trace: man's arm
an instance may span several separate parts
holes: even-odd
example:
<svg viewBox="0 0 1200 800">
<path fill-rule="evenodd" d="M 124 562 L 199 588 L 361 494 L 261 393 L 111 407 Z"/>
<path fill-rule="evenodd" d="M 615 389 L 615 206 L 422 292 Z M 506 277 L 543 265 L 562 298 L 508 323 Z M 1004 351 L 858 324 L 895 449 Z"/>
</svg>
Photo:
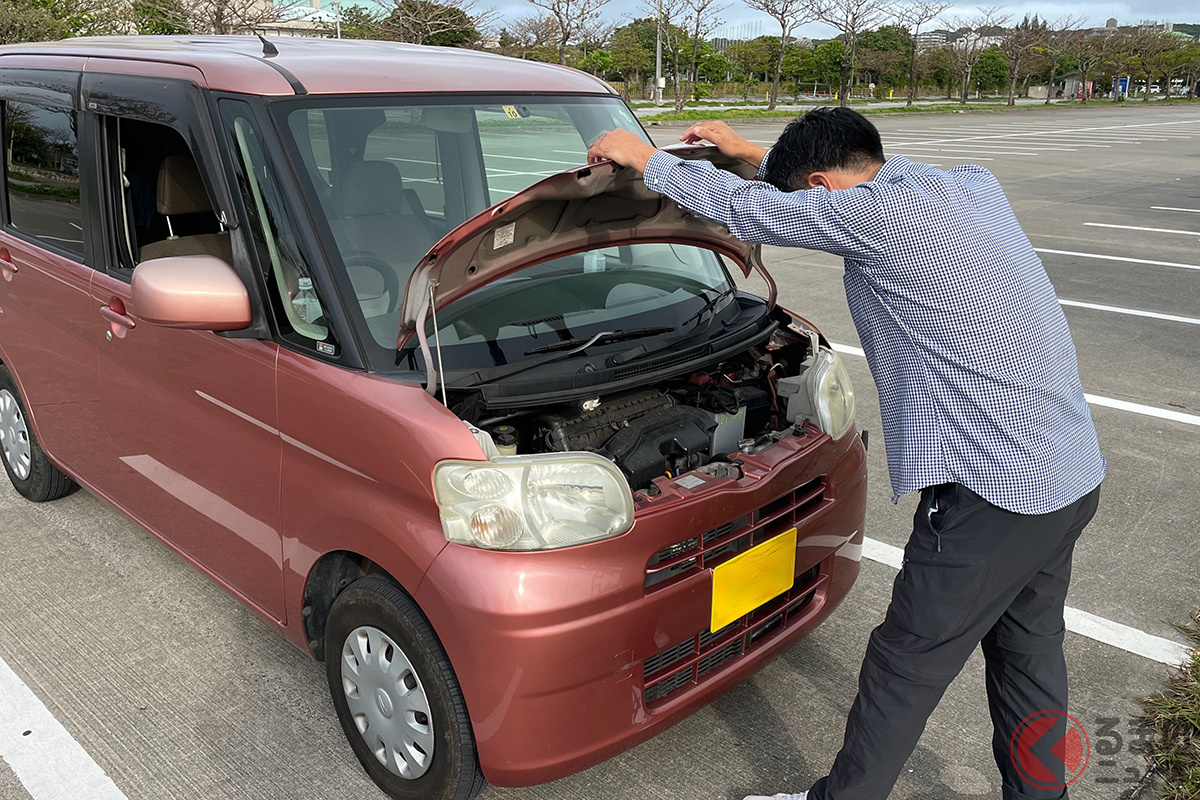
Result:
<svg viewBox="0 0 1200 800">
<path fill-rule="evenodd" d="M 673 199 L 691 213 L 719 224 L 744 241 L 818 249 L 851 258 L 866 258 L 876 253 L 873 234 L 883 223 L 873 190 L 866 186 L 832 192 L 822 189 L 785 193 L 762 181 L 747 181 L 703 161 L 686 161 L 653 147 L 631 132 L 617 130 L 599 138 L 589 150 L 589 161 L 610 160 L 641 171 L 647 186 Z M 726 154 L 746 160 L 762 168 L 767 151 L 760 147 L 753 152 L 733 139 L 725 139 L 716 145 Z M 687 141 L 695 126 L 681 137 Z"/>
</svg>

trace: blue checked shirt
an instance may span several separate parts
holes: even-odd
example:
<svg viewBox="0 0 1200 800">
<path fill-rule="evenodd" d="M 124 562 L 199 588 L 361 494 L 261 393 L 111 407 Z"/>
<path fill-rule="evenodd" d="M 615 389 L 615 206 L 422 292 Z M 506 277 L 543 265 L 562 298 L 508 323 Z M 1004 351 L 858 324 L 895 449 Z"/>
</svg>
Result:
<svg viewBox="0 0 1200 800">
<path fill-rule="evenodd" d="M 815 189 L 786 193 L 762 181 L 745 181 L 704 161 L 684 161 L 661 150 L 651 158 L 644 175 L 646 186 L 672 198 L 688 211 L 723 225 L 741 240 L 825 251 L 845 258 L 844 281 L 849 307 L 878 390 L 894 501 L 905 493 L 952 481 L 963 484 L 996 506 L 1022 514 L 1045 514 L 1073 503 L 1101 483 L 1106 468 L 1080 382 L 1076 354 L 1064 315 L 1043 266 L 1019 224 L 996 178 L 984 168 L 968 164 L 945 171 L 898 156 L 887 161 L 874 180 L 843 190 Z"/>
</svg>

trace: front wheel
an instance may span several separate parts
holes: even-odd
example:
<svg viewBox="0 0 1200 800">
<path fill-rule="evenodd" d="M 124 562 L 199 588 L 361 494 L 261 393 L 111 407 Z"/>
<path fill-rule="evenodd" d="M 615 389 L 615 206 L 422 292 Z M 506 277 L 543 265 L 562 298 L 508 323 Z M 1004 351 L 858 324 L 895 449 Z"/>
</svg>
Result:
<svg viewBox="0 0 1200 800">
<path fill-rule="evenodd" d="M 486 785 L 479 769 L 472 730 L 461 690 L 447 657 L 427 620 L 409 597 L 388 577 L 373 573 L 354 582 L 338 596 L 330 613 L 325 634 L 326 669 L 332 700 L 349 743 L 369 776 L 390 796 L 399 800 L 472 800 Z"/>
<path fill-rule="evenodd" d="M 76 484 L 56 467 L 48 458 L 36 438 L 25 407 L 15 382 L 7 367 L 0 365 L 0 460 L 12 484 L 19 494 L 34 502 L 43 502 L 58 499 L 74 491 Z"/>
</svg>

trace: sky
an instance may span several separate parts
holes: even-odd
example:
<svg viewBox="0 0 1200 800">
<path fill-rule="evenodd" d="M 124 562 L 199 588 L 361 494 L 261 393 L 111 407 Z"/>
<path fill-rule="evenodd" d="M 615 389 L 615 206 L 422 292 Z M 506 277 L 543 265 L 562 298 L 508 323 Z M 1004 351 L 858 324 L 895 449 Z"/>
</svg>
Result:
<svg viewBox="0 0 1200 800">
<path fill-rule="evenodd" d="M 1099 2 L 1028 2 L 1003 5 L 1003 13 L 1009 13 L 1015 22 L 1026 14 L 1037 14 L 1052 21 L 1067 16 L 1080 16 L 1088 19 L 1087 26 L 1103 26 L 1109 17 L 1116 17 L 1121 24 L 1131 24 L 1143 20 L 1169 21 L 1179 23 L 1200 22 L 1200 10 L 1194 0 L 1152 0 L 1148 2 L 1124 3 L 1099 0 Z M 728 30 L 716 31 L 717 35 L 749 31 L 751 35 L 767 35 L 777 33 L 773 20 L 746 7 L 741 0 L 725 0 L 727 7 L 719 15 Z M 614 21 L 644 16 L 645 0 L 612 0 L 604 9 L 605 18 Z M 494 6 L 502 19 L 519 18 L 537 9 L 526 0 L 480 0 L 479 7 Z M 822 23 L 810 23 L 799 30 L 798 35 L 815 39 L 832 38 L 837 32 Z M 946 14 L 967 16 L 977 12 L 977 4 L 963 3 Z M 989 5 L 999 5 L 990 0 Z"/>
</svg>

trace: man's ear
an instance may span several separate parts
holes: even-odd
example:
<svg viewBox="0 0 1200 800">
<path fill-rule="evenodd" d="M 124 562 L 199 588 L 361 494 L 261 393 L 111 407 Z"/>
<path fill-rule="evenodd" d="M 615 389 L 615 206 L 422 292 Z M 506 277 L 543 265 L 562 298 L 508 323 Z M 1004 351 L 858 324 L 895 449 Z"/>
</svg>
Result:
<svg viewBox="0 0 1200 800">
<path fill-rule="evenodd" d="M 810 188 L 823 187 L 828 190 L 833 190 L 835 187 L 832 174 L 824 171 L 812 172 L 808 177 L 808 183 Z"/>
</svg>

